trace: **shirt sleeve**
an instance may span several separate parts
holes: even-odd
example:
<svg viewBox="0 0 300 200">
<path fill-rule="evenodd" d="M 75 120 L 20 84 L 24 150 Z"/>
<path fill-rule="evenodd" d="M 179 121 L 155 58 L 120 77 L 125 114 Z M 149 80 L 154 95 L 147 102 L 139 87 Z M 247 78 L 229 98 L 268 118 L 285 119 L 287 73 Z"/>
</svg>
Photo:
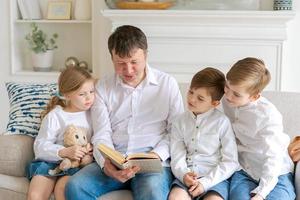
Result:
<svg viewBox="0 0 300 200">
<path fill-rule="evenodd" d="M 56 144 L 57 138 L 60 134 L 64 134 L 59 132 L 60 130 L 60 126 L 58 120 L 54 115 L 49 116 L 51 115 L 48 114 L 42 121 L 40 129 L 38 135 L 35 140 L 34 143 L 34 149 L 35 157 L 36 159 L 40 159 L 48 161 L 58 161 L 63 159 L 58 155 L 59 150 L 60 150 L 66 147 L 62 146 L 64 145 Z"/>
<path fill-rule="evenodd" d="M 259 185 L 250 193 L 256 193 L 260 195 L 265 199 L 268 194 L 273 190 L 277 183 L 281 170 L 283 164 L 284 156 L 287 151 L 288 144 L 289 142 L 289 138 L 284 136 L 283 132 L 282 119 L 280 114 L 273 113 L 271 117 L 266 117 L 262 124 L 266 126 L 261 128 L 258 133 L 264 141 L 265 145 L 264 154 L 265 152 L 265 161 L 262 168 L 262 175 L 260 178 Z"/>
<path fill-rule="evenodd" d="M 220 129 L 221 155 L 221 159 L 218 165 L 209 172 L 206 176 L 199 178 L 199 182 L 203 185 L 205 191 L 217 184 L 229 178 L 239 167 L 237 151 L 237 147 L 236 143 L 235 136 L 232 129 L 231 124 L 228 118 L 224 118 L 219 125 Z"/>
<path fill-rule="evenodd" d="M 171 139 L 171 163 L 171 168 L 173 173 L 177 179 L 179 179 L 183 184 L 183 179 L 184 175 L 190 171 L 187 165 L 186 159 L 187 157 L 187 151 L 186 146 L 184 142 L 183 133 L 182 135 L 180 128 L 176 125 L 178 124 L 173 124 L 172 128 Z"/>
<path fill-rule="evenodd" d="M 163 161 L 167 160 L 170 156 L 170 147 L 169 149 L 170 141 L 170 133 L 172 125 L 172 123 L 176 116 L 183 112 L 184 108 L 183 105 L 182 97 L 177 83 L 175 79 L 171 77 L 169 83 L 169 89 L 168 87 L 169 95 L 169 111 L 167 119 L 167 131 L 162 140 L 156 145 L 152 151 L 156 153 L 160 156 L 161 160 Z"/>
<path fill-rule="evenodd" d="M 91 141 L 94 147 L 93 154 L 96 161 L 102 169 L 104 165 L 104 159 L 97 147 L 98 147 L 98 145 L 102 143 L 114 149 L 113 140 L 112 142 L 111 133 L 112 133 L 110 120 L 107 106 L 105 102 L 105 97 L 106 93 L 104 87 L 105 86 L 100 83 L 98 83 L 96 89 L 95 100 L 93 105 L 91 109 L 91 115 L 94 133 L 93 137 L 92 137 Z"/>
</svg>

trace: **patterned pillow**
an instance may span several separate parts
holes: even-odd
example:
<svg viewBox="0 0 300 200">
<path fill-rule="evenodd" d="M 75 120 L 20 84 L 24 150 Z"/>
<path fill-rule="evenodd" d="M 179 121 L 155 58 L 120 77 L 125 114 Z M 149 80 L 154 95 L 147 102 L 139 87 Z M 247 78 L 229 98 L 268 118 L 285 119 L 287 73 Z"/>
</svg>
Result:
<svg viewBox="0 0 300 200">
<path fill-rule="evenodd" d="M 37 135 L 40 127 L 41 119 L 41 112 L 45 109 L 48 102 L 51 97 L 57 93 L 57 84 L 51 83 L 45 84 L 25 83 L 21 83 L 9 82 L 5 84 L 8 93 L 10 105 L 9 117 L 9 121 L 7 127 L 7 134 L 25 134 L 34 137 Z"/>
</svg>

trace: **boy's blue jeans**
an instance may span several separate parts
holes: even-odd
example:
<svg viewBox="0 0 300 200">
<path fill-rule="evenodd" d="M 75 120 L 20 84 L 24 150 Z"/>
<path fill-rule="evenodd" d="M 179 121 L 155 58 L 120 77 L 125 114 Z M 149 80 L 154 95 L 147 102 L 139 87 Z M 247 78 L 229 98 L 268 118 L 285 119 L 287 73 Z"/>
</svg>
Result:
<svg viewBox="0 0 300 200">
<path fill-rule="evenodd" d="M 258 182 L 251 178 L 244 170 L 240 170 L 240 171 L 235 172 L 233 176 L 231 177 L 230 190 L 230 194 L 229 199 L 232 200 L 249 200 L 251 199 L 250 192 L 255 189 L 258 185 Z M 293 182 L 293 177 L 292 173 L 287 173 L 289 174 L 285 174 L 278 177 L 278 182 L 274 189 L 267 195 L 266 200 L 294 200 L 296 196 L 294 187 Z"/>
<path fill-rule="evenodd" d="M 132 192 L 135 200 L 167 200 L 168 195 L 173 178 L 170 167 L 164 167 L 162 173 L 137 174 L 130 180 L 124 183 L 122 183 L 110 177 L 106 176 L 99 166 L 96 162 L 95 162 L 85 167 L 72 176 L 70 178 L 66 186 L 65 191 L 66 198 L 69 200 L 95 200 L 99 197 L 111 191 L 119 190 L 124 189 L 130 189 Z"/>
</svg>

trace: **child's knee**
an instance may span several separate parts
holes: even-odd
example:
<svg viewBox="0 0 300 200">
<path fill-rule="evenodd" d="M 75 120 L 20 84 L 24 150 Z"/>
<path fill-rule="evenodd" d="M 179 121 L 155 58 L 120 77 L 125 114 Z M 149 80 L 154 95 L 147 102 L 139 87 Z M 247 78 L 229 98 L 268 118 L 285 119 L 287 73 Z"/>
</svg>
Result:
<svg viewBox="0 0 300 200">
<path fill-rule="evenodd" d="M 44 194 L 40 191 L 34 190 L 30 190 L 32 191 L 29 191 L 27 195 L 28 195 L 27 198 L 28 196 L 28 200 L 35 200 L 45 199 L 49 198 L 44 195 L 46 194 Z"/>
</svg>

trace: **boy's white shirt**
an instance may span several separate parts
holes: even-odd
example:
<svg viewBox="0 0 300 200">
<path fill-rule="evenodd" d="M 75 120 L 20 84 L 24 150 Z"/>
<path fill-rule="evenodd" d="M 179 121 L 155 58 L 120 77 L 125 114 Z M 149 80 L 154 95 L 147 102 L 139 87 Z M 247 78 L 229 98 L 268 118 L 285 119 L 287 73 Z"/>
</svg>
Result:
<svg viewBox="0 0 300 200">
<path fill-rule="evenodd" d="M 186 173 L 193 171 L 197 173 L 199 182 L 203 185 L 205 191 L 217 184 L 230 177 L 239 167 L 237 153 L 237 148 L 235 138 L 229 119 L 221 112 L 216 109 L 211 109 L 205 113 L 195 116 L 192 112 L 187 111 L 179 116 L 173 123 L 171 137 L 171 163 L 172 171 L 177 179 L 183 182 L 183 178 Z"/>
<path fill-rule="evenodd" d="M 236 136 L 238 149 L 239 159 L 240 164 L 243 170 L 247 172 L 252 178 L 259 182 L 258 187 L 253 190 L 252 193 L 256 193 L 260 195 L 264 198 L 273 190 L 277 183 L 279 176 L 293 171 L 294 165 L 288 154 L 287 148 L 290 140 L 289 136 L 283 132 L 282 116 L 273 104 L 263 97 L 260 97 L 259 99 L 245 106 L 238 108 L 230 107 L 224 98 L 222 99 L 222 103 L 225 114 L 229 117 Z"/>
<path fill-rule="evenodd" d="M 35 159 L 41 159 L 47 161 L 58 161 L 63 159 L 58 155 L 58 151 L 64 148 L 63 143 L 63 138 L 64 132 L 67 126 L 72 124 L 79 127 L 86 128 L 87 130 L 87 137 L 88 141 L 91 141 L 92 129 L 90 114 L 90 111 L 74 112 L 73 113 L 64 111 L 61 106 L 57 106 L 48 113 L 42 121 L 40 129 L 38 134 L 34 142 Z"/>
<path fill-rule="evenodd" d="M 124 154 L 129 154 L 139 152 L 147 152 L 152 151 L 158 154 L 163 162 L 163 166 L 169 166 L 170 149 L 169 146 L 170 141 L 169 134 L 171 130 L 171 125 L 173 121 L 178 114 L 182 113 L 184 109 L 181 94 L 177 83 L 175 79 L 169 75 L 165 73 L 150 67 L 147 64 L 146 71 L 146 78 L 135 88 L 131 87 L 127 85 L 116 75 L 104 78 L 96 84 L 96 98 L 91 110 L 94 132 L 92 139 L 92 143 L 96 148 L 99 144 L 103 143 Z M 104 159 L 98 150 L 94 147 L 94 156 L 101 169 L 104 165 Z"/>
</svg>

